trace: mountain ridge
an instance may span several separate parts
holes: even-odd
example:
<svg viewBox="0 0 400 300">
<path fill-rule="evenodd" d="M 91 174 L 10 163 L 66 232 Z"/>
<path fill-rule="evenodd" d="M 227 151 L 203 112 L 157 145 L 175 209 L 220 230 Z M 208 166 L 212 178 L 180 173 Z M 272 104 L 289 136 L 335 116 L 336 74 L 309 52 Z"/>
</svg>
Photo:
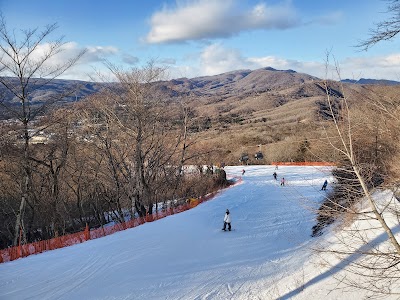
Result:
<svg viewBox="0 0 400 300">
<path fill-rule="evenodd" d="M 400 85 L 400 82 L 398 81 L 383 79 L 375 79 L 363 78 L 358 79 L 360 80 L 348 79 L 341 80 L 341 82 L 348 83 L 359 84 L 363 85 L 367 84 L 382 85 Z"/>
<path fill-rule="evenodd" d="M 173 98 L 176 97 L 189 95 L 202 97 L 219 96 L 225 97 L 234 95 L 238 96 L 243 95 L 260 93 L 275 90 L 281 90 L 298 85 L 301 85 L 316 81 L 321 81 L 320 78 L 304 73 L 300 73 L 294 70 L 280 70 L 269 67 L 254 69 L 256 70 L 244 69 L 235 70 L 215 75 L 200 76 L 191 78 L 184 77 L 160 81 L 154 83 L 154 88 L 160 89 L 166 95 Z M 61 79 L 54 79 L 49 83 L 33 91 L 31 100 L 33 104 L 39 104 L 43 103 L 46 96 L 68 90 L 73 91 L 61 103 L 68 103 L 75 102 L 85 97 L 98 92 L 108 83 Z M 400 85 L 398 81 L 382 79 L 370 79 L 362 78 L 358 80 L 346 79 L 340 81 L 346 84 L 369 85 Z M 4 87 L 0 87 L 0 92 L 3 97 L 3 103 L 13 105 L 13 103 L 18 102 L 17 98 L 6 91 Z M 44 79 L 34 79 L 34 85 L 46 80 Z M 10 81 L 17 80 L 11 78 Z"/>
<path fill-rule="evenodd" d="M 275 89 L 292 84 L 297 84 L 319 79 L 316 77 L 303 73 L 299 73 L 293 70 L 279 70 L 269 67 L 252 70 L 247 69 L 243 70 L 238 70 L 222 73 L 217 75 L 203 76 L 191 78 L 183 78 L 173 79 L 169 81 L 165 81 L 158 83 L 160 85 L 177 92 L 185 94 L 191 92 L 197 95 L 225 95 L 231 92 L 237 93 L 256 92 L 263 92 L 267 90 Z"/>
<path fill-rule="evenodd" d="M 327 95 L 324 81 L 314 76 L 289 70 L 278 70 L 268 67 L 255 70 L 241 70 L 228 72 L 216 75 L 191 78 L 180 78 L 155 82 L 150 86 L 160 99 L 167 102 L 180 101 L 190 110 L 188 132 L 206 144 L 211 149 L 220 149 L 215 155 L 214 161 L 236 162 L 242 152 L 252 153 L 259 150 L 258 145 L 269 145 L 270 150 L 264 156 L 267 161 L 290 160 L 294 157 L 284 145 L 289 140 L 293 139 L 296 146 L 301 139 L 318 137 L 326 124 L 324 122 L 331 120 L 332 111 L 336 114 L 341 106 L 341 100 L 346 96 L 349 106 L 362 108 L 368 102 L 377 102 L 385 98 L 395 98 L 400 92 L 400 85 L 361 84 L 333 81 L 327 81 L 332 107 L 327 104 Z M 70 87 L 79 84 L 83 90 L 71 94 L 64 101 L 58 102 L 60 106 L 71 104 L 97 92 L 106 86 L 106 83 L 61 80 L 57 79 L 47 88 L 55 88 Z M 38 95 L 33 95 L 32 103 L 40 106 L 52 90 L 38 89 Z M 15 118 L 15 116 L 7 116 L 3 109 L 0 113 L 1 118 Z M 16 106 L 20 104 L 14 100 L 11 104 Z"/>
</svg>

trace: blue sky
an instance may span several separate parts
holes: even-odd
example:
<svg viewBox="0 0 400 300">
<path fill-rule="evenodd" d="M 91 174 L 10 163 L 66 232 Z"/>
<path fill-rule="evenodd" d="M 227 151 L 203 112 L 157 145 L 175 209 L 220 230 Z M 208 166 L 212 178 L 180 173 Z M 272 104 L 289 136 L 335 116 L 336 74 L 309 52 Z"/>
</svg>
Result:
<svg viewBox="0 0 400 300">
<path fill-rule="evenodd" d="M 149 0 L 142 1 L 66 0 L 0 0 L 0 8 L 6 19 L 9 28 L 23 29 L 41 27 L 51 23 L 57 23 L 59 27 L 53 37 L 64 35 L 68 43 L 62 55 L 66 57 L 84 48 L 88 48 L 88 52 L 76 67 L 65 74 L 64 78 L 87 80 L 94 71 L 108 72 L 102 62 L 106 60 L 123 68 L 138 67 L 153 59 L 169 68 L 170 78 L 212 75 L 239 69 L 255 69 L 269 66 L 279 69 L 290 69 L 325 78 L 325 53 L 329 49 L 340 65 L 342 78 L 370 78 L 400 80 L 400 37 L 390 42 L 382 42 L 366 52 L 354 47 L 359 41 L 368 37 L 368 33 L 375 23 L 391 16 L 385 13 L 387 2 L 379 0 L 353 0 L 317 1 L 295 0 L 167 0 L 163 1 Z"/>
</svg>

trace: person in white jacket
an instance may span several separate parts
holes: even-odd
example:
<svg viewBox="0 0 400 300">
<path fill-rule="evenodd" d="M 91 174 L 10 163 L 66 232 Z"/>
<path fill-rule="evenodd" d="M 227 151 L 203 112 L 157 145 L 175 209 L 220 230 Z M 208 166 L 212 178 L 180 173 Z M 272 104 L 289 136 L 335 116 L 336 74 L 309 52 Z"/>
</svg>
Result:
<svg viewBox="0 0 400 300">
<path fill-rule="evenodd" d="M 228 224 L 228 230 L 231 231 L 231 219 L 229 210 L 227 208 L 224 218 L 224 226 L 222 230 L 226 231 L 226 227 Z"/>
</svg>

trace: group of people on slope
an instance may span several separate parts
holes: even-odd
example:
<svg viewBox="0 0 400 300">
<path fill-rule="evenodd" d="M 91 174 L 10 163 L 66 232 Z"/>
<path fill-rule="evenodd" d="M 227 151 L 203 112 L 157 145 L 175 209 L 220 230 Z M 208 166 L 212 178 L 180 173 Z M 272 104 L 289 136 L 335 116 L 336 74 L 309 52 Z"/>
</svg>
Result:
<svg viewBox="0 0 400 300">
<path fill-rule="evenodd" d="M 224 218 L 224 224 L 222 230 L 225 232 L 228 226 L 228 230 L 231 231 L 231 218 L 229 209 L 226 209 L 226 212 Z M 322 186 L 321 190 L 326 190 L 328 183 L 328 182 L 329 181 L 325 180 Z M 285 179 L 286 178 L 282 177 L 280 183 L 281 187 L 285 185 Z M 274 179 L 277 180 L 277 174 L 275 171 L 273 174 Z M 245 171 L 243 168 L 242 173 L 243 176 L 245 172 Z M 277 167 L 276 168 L 277 170 Z"/>
<path fill-rule="evenodd" d="M 329 181 L 325 180 L 322 186 L 321 190 L 326 190 L 328 183 L 328 182 Z M 286 178 L 282 177 L 280 183 L 281 186 L 284 186 L 285 184 L 285 179 Z M 273 174 L 274 179 L 277 180 L 277 174 L 275 171 Z"/>
<path fill-rule="evenodd" d="M 283 176 L 280 181 L 280 185 L 283 186 L 285 185 L 285 179 Z M 274 179 L 277 180 L 279 180 L 277 178 L 277 174 L 275 171 L 273 174 Z"/>
</svg>

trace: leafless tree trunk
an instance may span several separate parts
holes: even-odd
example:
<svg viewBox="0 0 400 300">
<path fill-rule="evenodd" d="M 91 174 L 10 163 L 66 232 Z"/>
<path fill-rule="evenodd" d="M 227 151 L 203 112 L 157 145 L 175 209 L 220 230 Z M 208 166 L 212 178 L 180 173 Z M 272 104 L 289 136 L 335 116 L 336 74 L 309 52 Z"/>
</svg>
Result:
<svg viewBox="0 0 400 300">
<path fill-rule="evenodd" d="M 23 151 L 22 164 L 24 173 L 21 185 L 22 194 L 19 209 L 16 216 L 14 239 L 14 245 L 18 244 L 18 239 L 20 234 L 20 230 L 24 231 L 23 221 L 24 213 L 29 193 L 31 173 L 30 152 L 30 124 L 38 115 L 42 113 L 50 106 L 59 100 L 65 97 L 65 93 L 53 95 L 44 101 L 44 103 L 37 107 L 33 106 L 31 96 L 34 91 L 43 87 L 72 67 L 84 53 L 84 51 L 62 64 L 51 66 L 51 62 L 52 58 L 62 51 L 64 44 L 61 39 L 48 42 L 48 40 L 57 27 L 56 24 L 49 25 L 41 32 L 37 29 L 21 31 L 21 40 L 16 40 L 16 35 L 12 32 L 8 31 L 4 17 L 0 15 L 0 50 L 1 54 L 0 65 L 0 84 L 5 90 L 7 95 L 18 100 L 21 104 L 20 108 L 14 108 L 6 103 L 4 100 L 0 102 L 0 105 L 8 111 L 10 116 L 19 120 L 22 125 Z M 48 47 L 42 52 L 40 45 L 47 43 Z"/>
</svg>

